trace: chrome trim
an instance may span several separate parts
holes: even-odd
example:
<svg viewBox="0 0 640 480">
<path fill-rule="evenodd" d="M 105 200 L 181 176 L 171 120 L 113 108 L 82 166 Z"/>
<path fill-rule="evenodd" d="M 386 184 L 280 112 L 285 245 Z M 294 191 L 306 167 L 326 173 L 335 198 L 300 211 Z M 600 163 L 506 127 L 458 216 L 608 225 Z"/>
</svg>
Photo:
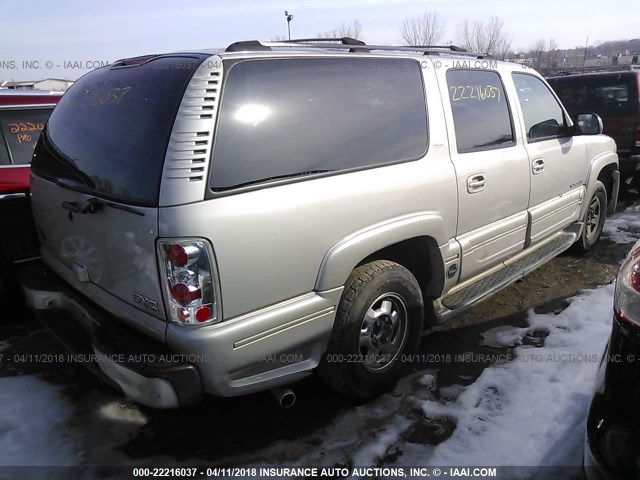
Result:
<svg viewBox="0 0 640 480">
<path fill-rule="evenodd" d="M 10 193 L 8 194 L 1 194 L 0 197 L 0 201 L 6 200 L 10 200 L 22 198 L 26 198 L 26 193 Z"/>
<path fill-rule="evenodd" d="M 58 103 L 50 103 L 48 104 L 36 104 L 28 105 L 30 104 L 8 105 L 0 105 L 0 111 L 5 110 L 13 110 L 36 109 L 41 109 L 54 108 Z"/>
</svg>

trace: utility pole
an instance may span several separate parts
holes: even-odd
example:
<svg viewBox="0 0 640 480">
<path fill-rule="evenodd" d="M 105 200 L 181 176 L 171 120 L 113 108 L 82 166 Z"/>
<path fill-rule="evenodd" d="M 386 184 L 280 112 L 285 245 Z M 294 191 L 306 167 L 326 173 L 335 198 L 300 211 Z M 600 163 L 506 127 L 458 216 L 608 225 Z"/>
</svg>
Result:
<svg viewBox="0 0 640 480">
<path fill-rule="evenodd" d="M 293 18 L 293 14 L 292 14 L 287 11 L 284 12 L 287 21 L 288 33 L 288 39 L 291 40 L 290 22 L 291 22 Z"/>
<path fill-rule="evenodd" d="M 587 36 L 585 44 L 585 47 L 583 59 L 583 68 L 585 67 L 586 63 L 587 50 L 588 44 L 588 36 Z"/>
</svg>

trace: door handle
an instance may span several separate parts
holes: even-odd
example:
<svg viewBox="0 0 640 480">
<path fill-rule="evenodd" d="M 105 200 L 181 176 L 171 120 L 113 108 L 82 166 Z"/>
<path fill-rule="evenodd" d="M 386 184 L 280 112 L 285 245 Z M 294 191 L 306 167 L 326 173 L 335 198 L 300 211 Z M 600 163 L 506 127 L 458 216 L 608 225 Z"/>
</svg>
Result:
<svg viewBox="0 0 640 480">
<path fill-rule="evenodd" d="M 467 180 L 467 189 L 468 193 L 477 193 L 483 191 L 485 188 L 486 180 L 483 174 L 476 174 L 471 176 Z"/>
<path fill-rule="evenodd" d="M 535 175 L 542 173 L 544 170 L 544 160 L 541 158 L 537 158 L 539 159 L 535 159 L 532 163 L 532 173 Z"/>
</svg>

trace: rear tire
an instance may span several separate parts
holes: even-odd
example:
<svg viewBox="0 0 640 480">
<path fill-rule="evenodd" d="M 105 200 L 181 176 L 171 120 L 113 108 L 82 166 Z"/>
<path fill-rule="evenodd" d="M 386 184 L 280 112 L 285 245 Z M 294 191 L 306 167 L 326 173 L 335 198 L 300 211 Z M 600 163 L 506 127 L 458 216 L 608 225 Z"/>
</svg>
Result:
<svg viewBox="0 0 640 480">
<path fill-rule="evenodd" d="M 319 374 L 327 384 L 345 396 L 354 400 L 368 400 L 392 389 L 404 373 L 409 363 L 407 356 L 416 352 L 421 336 L 424 310 L 421 290 L 414 276 L 404 267 L 394 262 L 382 260 L 372 262 L 356 268 L 348 278 L 338 309 L 327 351 L 318 369 Z"/>
<path fill-rule="evenodd" d="M 607 203 L 607 193 L 603 182 L 597 181 L 595 190 L 589 202 L 587 211 L 584 220 L 585 224 L 581 236 L 573 246 L 574 251 L 581 253 L 585 253 L 592 249 L 598 241 L 601 235 L 606 217 Z"/>
</svg>

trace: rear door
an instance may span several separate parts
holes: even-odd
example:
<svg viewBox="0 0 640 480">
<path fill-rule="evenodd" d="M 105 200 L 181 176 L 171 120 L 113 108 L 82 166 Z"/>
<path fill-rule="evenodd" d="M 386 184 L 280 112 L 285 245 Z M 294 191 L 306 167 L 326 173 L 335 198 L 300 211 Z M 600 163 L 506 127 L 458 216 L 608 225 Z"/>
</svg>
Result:
<svg viewBox="0 0 640 480">
<path fill-rule="evenodd" d="M 527 207 L 529 195 L 529 180 L 527 153 L 516 133 L 511 112 L 512 108 L 501 78 L 495 70 L 450 69 L 439 79 L 447 86 L 449 107 L 445 109 L 449 125 L 454 125 L 449 134 L 451 156 L 456 171 L 459 206 L 457 233 L 456 237 L 462 248 L 461 280 L 465 280 L 500 263 L 523 249 L 526 235 L 527 223 Z"/>
<path fill-rule="evenodd" d="M 529 212 L 531 217 L 530 238 L 531 243 L 538 242 L 549 235 L 566 227 L 579 218 L 580 207 L 583 199 L 588 168 L 584 137 L 567 135 L 565 112 L 550 88 L 541 78 L 531 74 L 514 72 L 513 77 L 523 121 L 523 125 L 530 168 L 531 184 L 529 203 Z"/>
<path fill-rule="evenodd" d="M 175 117 L 187 85 L 203 58 L 184 55 L 176 57 L 163 56 L 123 62 L 91 72 L 75 83 L 63 97 L 51 116 L 36 150 L 32 166 L 34 177 L 32 186 L 34 215 L 42 244 L 43 259 L 77 288 L 87 294 L 92 291 L 89 285 L 100 289 L 152 316 L 165 319 L 155 253 L 158 225 L 158 201 L 164 160 Z"/>
</svg>

